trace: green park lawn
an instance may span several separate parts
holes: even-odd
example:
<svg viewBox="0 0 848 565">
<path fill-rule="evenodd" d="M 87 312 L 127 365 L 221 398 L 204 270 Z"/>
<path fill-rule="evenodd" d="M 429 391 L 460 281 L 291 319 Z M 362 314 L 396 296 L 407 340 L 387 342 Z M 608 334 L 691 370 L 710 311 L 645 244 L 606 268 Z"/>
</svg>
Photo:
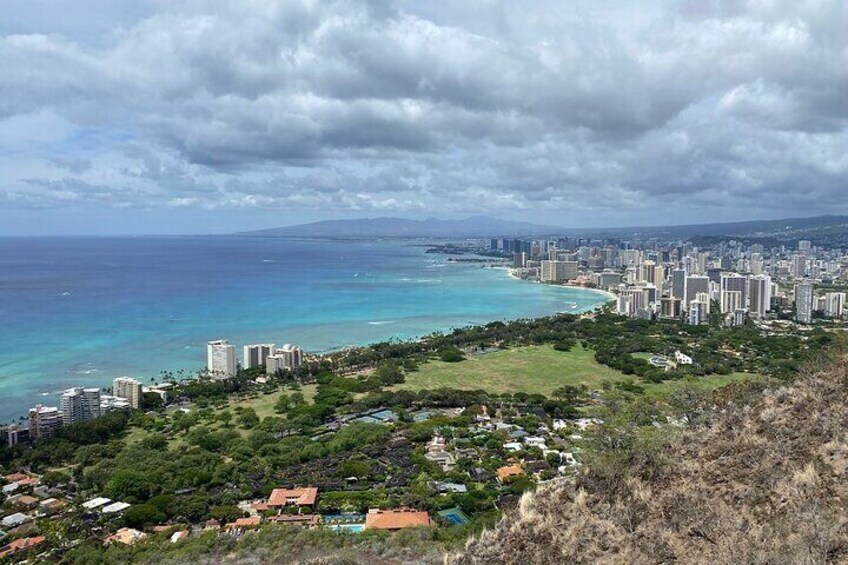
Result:
<svg viewBox="0 0 848 565">
<path fill-rule="evenodd" d="M 605 384 L 625 380 L 631 380 L 643 386 L 648 394 L 661 396 L 687 384 L 705 389 L 715 389 L 727 384 L 757 376 L 744 373 L 734 373 L 727 375 L 713 375 L 656 383 L 646 383 L 637 377 L 625 375 L 618 371 L 596 363 L 593 352 L 577 345 L 567 352 L 557 351 L 550 346 L 521 347 L 469 358 L 456 364 L 432 360 L 420 366 L 419 371 L 407 373 L 405 382 L 392 388 L 403 390 L 423 390 L 443 387 L 468 390 L 480 389 L 495 393 L 514 392 L 536 393 L 550 395 L 552 391 L 564 385 L 577 385 L 584 384 L 591 389 L 601 388 Z M 651 357 L 650 353 L 643 353 L 642 358 Z"/>
<path fill-rule="evenodd" d="M 307 402 L 311 403 L 317 391 L 317 385 L 313 384 L 308 384 L 300 387 L 300 391 L 294 391 L 287 388 L 267 394 L 259 392 L 254 396 L 247 398 L 232 398 L 229 403 L 229 407 L 231 411 L 237 406 L 244 408 L 253 408 L 256 412 L 260 419 L 269 416 L 281 416 L 274 411 L 274 407 L 280 396 L 286 395 L 290 395 L 296 392 L 301 392 Z"/>
<path fill-rule="evenodd" d="M 622 378 L 621 372 L 596 363 L 593 352 L 577 345 L 567 352 L 556 351 L 550 346 L 535 346 L 510 349 L 473 357 L 457 363 L 448 363 L 432 360 L 420 366 L 419 370 L 406 374 L 406 382 L 395 388 L 411 390 L 433 389 L 443 387 L 468 390 L 481 389 L 495 393 L 514 392 L 539 393 L 548 395 L 560 386 L 585 384 L 591 388 L 598 388 L 605 382 L 613 382 Z"/>
</svg>

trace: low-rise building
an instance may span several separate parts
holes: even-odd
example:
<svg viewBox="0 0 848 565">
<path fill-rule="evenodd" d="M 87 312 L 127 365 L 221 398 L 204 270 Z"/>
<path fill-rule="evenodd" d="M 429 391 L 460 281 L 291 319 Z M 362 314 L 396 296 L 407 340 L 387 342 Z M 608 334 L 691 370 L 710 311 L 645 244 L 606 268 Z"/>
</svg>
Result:
<svg viewBox="0 0 848 565">
<path fill-rule="evenodd" d="M 426 527 L 432 525 L 432 521 L 429 515 L 426 511 L 419 511 L 403 508 L 405 509 L 387 510 L 374 509 L 370 510 L 366 516 L 365 529 L 376 529 L 390 531 L 395 531 L 406 528 L 415 527 Z"/>
</svg>

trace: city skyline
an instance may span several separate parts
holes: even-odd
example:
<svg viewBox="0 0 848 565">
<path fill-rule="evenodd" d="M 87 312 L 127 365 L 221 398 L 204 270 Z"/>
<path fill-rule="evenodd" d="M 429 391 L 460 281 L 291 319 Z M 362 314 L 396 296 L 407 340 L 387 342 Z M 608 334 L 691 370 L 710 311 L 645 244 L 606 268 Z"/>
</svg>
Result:
<svg viewBox="0 0 848 565">
<path fill-rule="evenodd" d="M 495 3 L 372 2 L 364 4 L 292 2 L 88 3 L 83 7 L 63 0 L 35 3 L 14 0 L 6 4 L 0 28 L 0 61 L 7 73 L 0 89 L 0 234 L 223 233 L 329 219 L 384 216 L 461 218 L 473 213 L 575 228 L 677 224 L 805 216 L 848 211 L 841 202 L 848 171 L 846 35 L 848 12 L 842 2 L 653 2 Z"/>
</svg>

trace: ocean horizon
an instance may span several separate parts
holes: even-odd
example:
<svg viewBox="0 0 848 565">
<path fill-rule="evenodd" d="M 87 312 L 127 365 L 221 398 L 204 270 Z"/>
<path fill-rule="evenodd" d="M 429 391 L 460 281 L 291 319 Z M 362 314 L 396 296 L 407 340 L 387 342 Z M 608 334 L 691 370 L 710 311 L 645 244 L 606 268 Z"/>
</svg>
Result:
<svg viewBox="0 0 848 565">
<path fill-rule="evenodd" d="M 511 278 L 505 269 L 486 268 L 474 263 L 451 262 L 446 255 L 426 253 L 426 242 L 402 240 L 356 241 L 210 236 L 142 236 L 136 237 L 0 238 L 0 340 L 0 423 L 15 420 L 37 403 L 56 405 L 61 391 L 71 386 L 109 387 L 113 378 L 127 374 L 147 383 L 165 371 L 197 372 L 204 367 L 207 340 L 229 339 L 241 357 L 241 346 L 250 343 L 294 343 L 313 353 L 395 339 L 413 339 L 435 332 L 495 321 L 544 316 L 562 312 L 582 313 L 605 303 L 609 297 L 595 290 L 549 286 Z"/>
</svg>

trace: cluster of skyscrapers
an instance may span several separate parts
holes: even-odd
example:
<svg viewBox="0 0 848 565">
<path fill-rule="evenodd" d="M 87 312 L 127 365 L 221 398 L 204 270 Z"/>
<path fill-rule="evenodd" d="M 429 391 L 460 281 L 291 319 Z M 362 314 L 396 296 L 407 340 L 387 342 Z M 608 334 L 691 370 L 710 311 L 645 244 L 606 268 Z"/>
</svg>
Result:
<svg viewBox="0 0 848 565">
<path fill-rule="evenodd" d="M 250 369 L 260 367 L 265 367 L 266 373 L 272 375 L 282 370 L 294 370 L 302 365 L 304 358 L 303 348 L 288 343 L 279 348 L 272 343 L 267 344 L 252 344 L 243 346 L 243 369 Z M 217 340 L 208 342 L 207 347 L 207 373 L 214 378 L 230 378 L 237 375 L 239 363 L 236 353 L 235 347 L 226 340 Z"/>
<path fill-rule="evenodd" d="M 794 308 L 796 321 L 807 324 L 815 317 L 842 318 L 845 314 L 846 293 L 837 291 L 815 292 L 821 283 L 844 283 L 848 277 L 848 258 L 839 250 L 818 249 L 808 241 L 799 241 L 796 248 L 776 247 L 767 249 L 761 244 L 746 245 L 735 241 L 724 241 L 711 246 L 697 247 L 688 242 L 630 242 L 561 238 L 548 240 L 492 239 L 488 250 L 512 255 L 513 268 L 519 276 L 551 283 L 566 283 L 600 288 L 616 293 L 616 309 L 621 314 L 634 317 L 681 319 L 697 325 L 719 316 L 722 323 L 729 325 L 742 324 L 746 318 L 764 319 L 774 312 L 787 312 Z"/>
</svg>

